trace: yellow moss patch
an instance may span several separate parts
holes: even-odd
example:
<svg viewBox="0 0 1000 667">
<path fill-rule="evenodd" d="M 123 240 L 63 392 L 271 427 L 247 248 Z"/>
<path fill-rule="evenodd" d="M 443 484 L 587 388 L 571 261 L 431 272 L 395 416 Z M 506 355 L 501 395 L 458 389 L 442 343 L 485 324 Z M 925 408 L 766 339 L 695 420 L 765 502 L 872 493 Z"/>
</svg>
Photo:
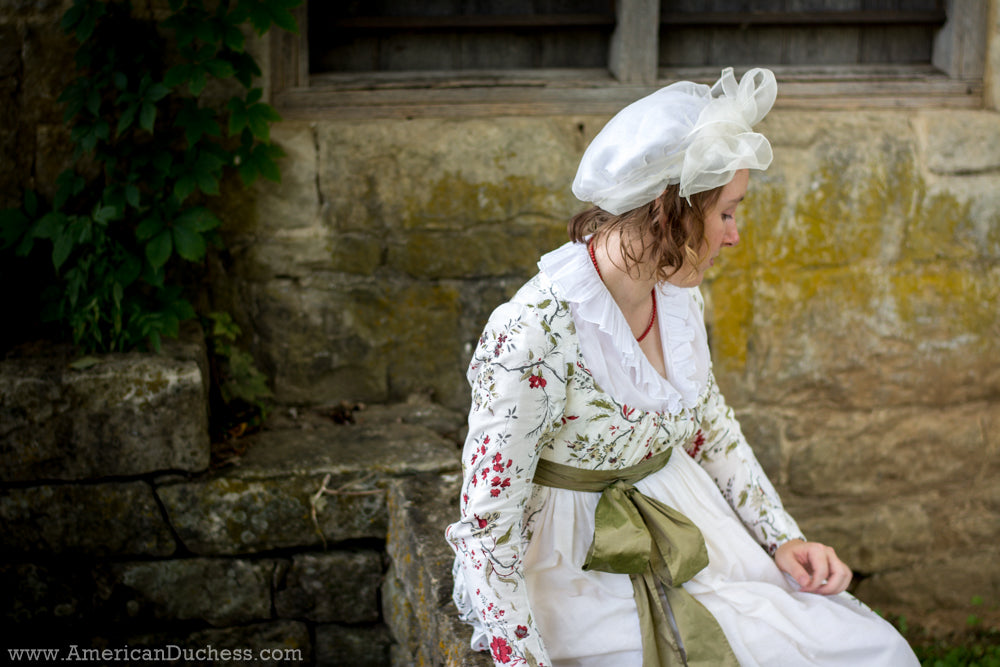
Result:
<svg viewBox="0 0 1000 667">
<path fill-rule="evenodd" d="M 428 187 L 426 194 L 418 193 L 409 195 L 406 199 L 402 217 L 405 225 L 430 227 L 443 226 L 467 227 L 479 222 L 506 221 L 524 214 L 558 210 L 566 205 L 564 193 L 555 191 L 538 184 L 537 179 L 530 176 L 511 175 L 484 182 L 469 182 L 456 172 L 447 172 Z"/>
</svg>

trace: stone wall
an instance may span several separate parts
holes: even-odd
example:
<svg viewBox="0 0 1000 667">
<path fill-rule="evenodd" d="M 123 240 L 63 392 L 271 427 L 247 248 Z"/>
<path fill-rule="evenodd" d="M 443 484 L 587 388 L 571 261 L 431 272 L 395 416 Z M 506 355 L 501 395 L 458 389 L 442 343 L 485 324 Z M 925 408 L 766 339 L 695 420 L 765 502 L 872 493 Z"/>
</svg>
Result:
<svg viewBox="0 0 1000 667">
<path fill-rule="evenodd" d="M 397 645 L 387 626 L 381 597 L 393 598 L 386 584 L 387 488 L 393 480 L 456 470 L 456 434 L 463 417 L 422 401 L 354 411 L 352 423 L 337 423 L 320 410 L 275 416 L 268 429 L 239 443 L 238 455 L 210 458 L 204 385 L 198 345 L 172 346 L 168 355 L 108 355 L 86 368 L 72 368 L 72 357 L 58 351 L 0 361 L 0 587 L 3 591 L 0 613 L 6 631 L 2 648 L 59 650 L 52 662 L 107 649 L 108 664 L 125 662 L 116 651 L 163 651 L 172 664 L 257 664 L 382 666 L 411 664 L 407 644 Z M 131 652 L 131 664 L 154 662 Z M 433 538 L 447 549 L 438 530 Z"/>
</svg>

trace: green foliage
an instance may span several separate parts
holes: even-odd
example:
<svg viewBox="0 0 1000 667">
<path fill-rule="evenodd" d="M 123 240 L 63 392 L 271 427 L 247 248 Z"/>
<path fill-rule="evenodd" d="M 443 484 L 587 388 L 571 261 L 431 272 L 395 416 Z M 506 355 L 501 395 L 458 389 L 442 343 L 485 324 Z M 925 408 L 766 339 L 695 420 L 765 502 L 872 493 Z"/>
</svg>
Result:
<svg viewBox="0 0 1000 667">
<path fill-rule="evenodd" d="M 966 623 L 966 633 L 959 639 L 948 641 L 915 637 L 905 617 L 901 615 L 891 620 L 903 636 L 908 639 L 922 667 L 1000 667 L 1000 629 L 985 627 L 982 618 L 976 614 L 969 614 Z M 970 606 L 975 607 L 983 607 L 984 601 L 980 595 L 971 597 Z"/>
<path fill-rule="evenodd" d="M 210 345 L 216 362 L 220 367 L 217 374 L 220 393 L 224 403 L 230 404 L 237 400 L 257 408 L 262 412 L 266 412 L 265 399 L 272 395 L 267 383 L 267 377 L 255 367 L 250 354 L 235 345 L 242 331 L 227 312 L 214 312 L 209 315 L 211 326 Z"/>
<path fill-rule="evenodd" d="M 270 142 L 270 123 L 281 119 L 252 83 L 262 72 L 246 50 L 242 26 L 247 24 L 262 35 L 273 26 L 297 31 L 290 9 L 301 0 L 223 0 L 208 7 L 200 0 L 169 0 L 170 14 L 162 22 L 138 19 L 128 1 L 76 0 L 62 18 L 61 27 L 79 42 L 75 60 L 78 77 L 61 94 L 65 121 L 71 128 L 75 166 L 59 175 L 53 200 L 45 203 L 32 191 L 25 192 L 22 207 L 0 211 L 0 250 L 21 257 L 44 257 L 51 268 L 51 285 L 43 295 L 42 317 L 58 322 L 78 346 L 87 352 L 128 350 L 144 344 L 158 350 L 162 336 L 177 336 L 180 322 L 195 315 L 182 287 L 204 260 L 209 245 L 219 244 L 219 219 L 208 205 L 228 172 L 236 172 L 247 187 L 260 177 L 278 182 L 281 149 Z M 221 105 L 209 106 L 199 97 L 212 80 L 220 90 L 239 90 Z"/>
<path fill-rule="evenodd" d="M 950 646 L 942 644 L 936 644 L 929 646 L 916 647 L 915 651 L 922 667 L 1000 667 L 1000 637 L 995 635 L 991 637 L 984 637 L 966 642 L 959 646 Z"/>
</svg>

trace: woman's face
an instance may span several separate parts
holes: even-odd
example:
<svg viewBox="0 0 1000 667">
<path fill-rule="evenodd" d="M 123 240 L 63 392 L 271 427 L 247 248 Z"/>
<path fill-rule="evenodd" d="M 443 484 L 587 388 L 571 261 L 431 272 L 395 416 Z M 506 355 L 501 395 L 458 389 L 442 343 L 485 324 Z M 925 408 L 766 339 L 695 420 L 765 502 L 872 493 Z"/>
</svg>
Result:
<svg viewBox="0 0 1000 667">
<path fill-rule="evenodd" d="M 697 266 L 687 261 L 682 267 L 668 278 L 668 282 L 683 287 L 691 287 L 699 285 L 703 281 L 706 270 L 713 266 L 723 247 L 736 245 L 739 241 L 739 234 L 737 229 L 736 210 L 746 193 L 749 180 L 749 169 L 743 169 L 736 172 L 732 180 L 724 186 L 716 203 L 707 213 L 704 223 L 704 244 L 699 253 L 701 260 Z"/>
</svg>

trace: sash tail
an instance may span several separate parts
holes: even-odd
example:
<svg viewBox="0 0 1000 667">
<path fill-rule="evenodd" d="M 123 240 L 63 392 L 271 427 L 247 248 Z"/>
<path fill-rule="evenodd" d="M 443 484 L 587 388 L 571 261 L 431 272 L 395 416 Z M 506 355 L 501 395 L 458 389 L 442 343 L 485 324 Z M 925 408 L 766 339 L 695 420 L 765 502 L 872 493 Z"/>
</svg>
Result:
<svg viewBox="0 0 1000 667">
<path fill-rule="evenodd" d="M 701 531 L 683 514 L 663 503 L 640 493 L 632 484 L 666 466 L 672 449 L 635 466 L 615 471 L 585 470 L 540 459 L 534 482 L 545 486 L 601 493 L 595 513 L 594 537 L 583 569 L 630 575 L 639 616 L 643 650 L 643 667 L 740 667 L 715 616 L 680 586 L 708 565 L 707 549 Z"/>
</svg>

